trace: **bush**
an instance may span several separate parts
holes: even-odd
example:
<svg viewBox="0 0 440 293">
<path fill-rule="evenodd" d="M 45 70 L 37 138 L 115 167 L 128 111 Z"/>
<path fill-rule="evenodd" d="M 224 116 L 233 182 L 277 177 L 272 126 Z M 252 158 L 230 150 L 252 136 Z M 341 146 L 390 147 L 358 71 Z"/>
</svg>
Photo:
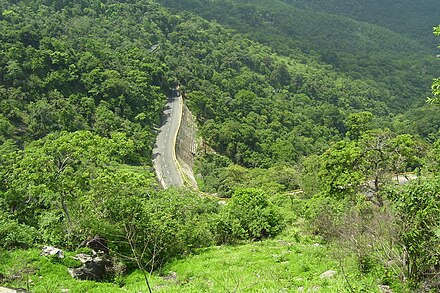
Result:
<svg viewBox="0 0 440 293">
<path fill-rule="evenodd" d="M 422 180 L 410 183 L 401 188 L 396 187 L 388 190 L 388 196 L 392 201 L 397 224 L 399 228 L 398 233 L 399 245 L 403 248 L 401 253 L 404 267 L 405 277 L 409 279 L 412 286 L 424 285 L 438 287 L 438 277 L 440 273 L 440 177 L 429 180 Z"/>
<path fill-rule="evenodd" d="M 308 223 L 309 227 L 313 234 L 318 234 L 324 238 L 324 239 L 329 240 L 338 236 L 338 232 L 336 228 L 341 221 L 346 211 L 346 207 L 344 202 L 333 198 L 327 197 L 321 194 L 317 194 L 312 198 L 307 201 L 304 212 L 304 215 Z"/>
<path fill-rule="evenodd" d="M 181 189 L 170 189 L 159 192 L 151 192 L 147 198 L 134 194 L 129 194 L 132 190 L 120 190 L 120 194 L 107 197 L 103 203 L 90 212 L 91 220 L 87 222 L 91 235 L 100 235 L 108 241 L 110 250 L 120 256 L 125 256 L 126 264 L 129 268 L 139 267 L 150 270 L 160 269 L 166 262 L 185 254 L 192 253 L 195 249 L 208 246 L 213 244 L 213 237 L 210 227 L 210 216 L 218 211 L 218 202 L 202 198 L 198 195 Z"/>
<path fill-rule="evenodd" d="M 249 188 L 236 190 L 227 206 L 222 211 L 218 217 L 215 225 L 217 230 L 217 235 L 219 242 L 233 242 L 234 240 L 243 239 L 259 240 L 263 238 L 271 237 L 276 235 L 283 229 L 283 220 L 281 215 L 268 200 L 266 195 L 261 190 Z"/>
<path fill-rule="evenodd" d="M 5 249 L 20 248 L 26 248 L 34 244 L 37 234 L 37 232 L 35 228 L 19 223 L 19 222 L 8 217 L 0 210 L 0 247 Z"/>
</svg>

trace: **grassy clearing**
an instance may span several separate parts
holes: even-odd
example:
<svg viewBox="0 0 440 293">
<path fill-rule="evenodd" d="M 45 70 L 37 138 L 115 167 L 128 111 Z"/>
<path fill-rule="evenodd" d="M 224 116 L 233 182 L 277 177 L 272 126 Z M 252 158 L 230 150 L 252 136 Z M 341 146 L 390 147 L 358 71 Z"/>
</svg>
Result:
<svg viewBox="0 0 440 293">
<path fill-rule="evenodd" d="M 14 280 L 2 285 L 17 288 L 24 288 L 36 293 L 42 292 L 49 293 L 62 292 L 62 289 L 69 289 L 69 292 L 118 292 L 119 287 L 112 283 L 99 283 L 91 281 L 78 281 L 73 279 L 69 274 L 67 270 L 68 267 L 78 265 L 76 261 L 71 258 L 75 253 L 66 253 L 66 257 L 61 260 L 54 257 L 46 257 L 40 256 L 40 250 L 34 249 L 27 250 L 5 251 L 0 252 L 0 273 L 8 277 L 13 276 Z"/>
<path fill-rule="evenodd" d="M 159 283 L 156 277 L 154 285 L 157 292 L 298 292 L 302 291 L 337 292 L 349 292 L 345 277 L 341 274 L 339 262 L 331 258 L 332 252 L 328 247 L 314 243 L 301 244 L 279 239 L 247 244 L 238 246 L 227 246 L 213 247 L 206 249 L 199 254 L 186 259 L 174 262 L 164 268 L 163 272 L 166 276 Z M 377 281 L 370 277 L 359 278 L 354 271 L 353 262 L 348 259 L 352 276 L 348 276 L 354 283 L 350 286 L 370 292 L 377 292 Z M 321 274 L 328 270 L 334 270 L 338 272 L 332 279 L 320 278 Z M 131 288 L 136 289 L 127 285 L 127 289 Z"/>
<path fill-rule="evenodd" d="M 379 292 L 378 288 L 379 280 L 372 275 L 366 276 L 358 273 L 354 259 L 347 256 L 344 260 L 345 277 L 341 270 L 340 262 L 334 257 L 335 249 L 307 240 L 298 243 L 296 237 L 289 237 L 285 236 L 278 239 L 232 246 L 219 246 L 200 250 L 198 254 L 171 263 L 164 268 L 160 274 L 153 274 L 150 281 L 154 292 L 350 292 L 347 280 L 356 292 Z M 33 292 L 59 292 L 63 289 L 69 289 L 69 292 L 147 292 L 142 274 L 138 271 L 131 274 L 124 279 L 113 283 L 100 283 L 89 281 L 78 281 L 71 278 L 67 271 L 67 266 L 72 264 L 71 253 L 67 253 L 65 260 L 39 256 L 39 250 L 30 250 L 22 251 L 18 250 L 13 252 L 4 252 L 0 254 L 1 261 L 0 272 L 7 276 L 16 275 L 21 276 L 8 285 L 15 287 L 28 288 Z M 321 274 L 328 270 L 334 270 L 338 273 L 330 279 L 320 278 Z M 118 284 L 124 284 L 121 288 Z"/>
</svg>

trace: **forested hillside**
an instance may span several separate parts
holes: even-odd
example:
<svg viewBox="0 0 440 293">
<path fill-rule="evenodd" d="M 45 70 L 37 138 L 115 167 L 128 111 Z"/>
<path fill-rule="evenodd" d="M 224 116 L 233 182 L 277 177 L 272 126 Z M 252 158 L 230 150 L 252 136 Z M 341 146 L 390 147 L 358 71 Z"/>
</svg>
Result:
<svg viewBox="0 0 440 293">
<path fill-rule="evenodd" d="M 440 152 L 438 106 L 426 103 L 433 78 L 440 74 L 427 37 L 414 37 L 425 25 L 425 20 L 417 23 L 410 32 L 398 26 L 400 22 L 373 13 L 376 9 L 393 10 L 391 5 L 372 2 L 367 5 L 326 6 L 317 1 L 304 1 L 106 0 L 78 1 L 0 0 L 0 240 L 0 283 L 23 287 L 25 273 L 35 284 L 31 291 L 46 292 L 51 288 L 61 289 L 49 270 L 60 270 L 67 276 L 66 266 L 79 264 L 71 259 L 75 252 L 92 252 L 80 244 L 95 236 L 104 241 L 112 271 L 101 279 L 123 288 L 130 278 L 125 276 L 139 268 L 146 283 L 150 273 L 167 274 L 166 269 L 173 261 L 197 253 L 208 246 L 250 243 L 277 236 L 328 261 L 333 252 L 347 251 L 338 263 L 352 262 L 349 273 L 333 283 L 321 280 L 320 285 L 332 291 L 350 287 L 376 289 L 379 284 L 396 289 L 435 289 L 439 286 L 439 180 Z M 151 168 L 152 150 L 157 128 L 167 98 L 178 85 L 199 126 L 199 143 L 195 171 L 202 194 L 185 189 L 160 190 Z M 284 289 L 313 288 L 317 275 L 305 267 L 298 270 L 306 279 L 292 281 L 280 273 Z M 67 251 L 68 258 L 35 260 L 35 249 L 43 245 L 55 245 Z M 416 16 L 435 9 L 435 4 L 428 2 L 419 6 L 404 2 L 398 11 L 412 10 Z M 187 285 L 196 286 L 190 277 L 175 283 L 179 290 Z M 312 243 L 325 246 L 328 253 L 307 249 Z M 346 7 L 356 7 L 369 12 L 366 18 Z M 284 265 L 291 258 L 281 254 L 275 261 Z M 211 288 L 209 277 L 201 277 L 204 288 Z M 83 285 L 62 279 L 73 288 Z M 414 180 L 403 187 L 395 182 Z M 269 287 L 261 283 L 258 288 L 262 292 Z M 437 80 L 432 89 L 438 95 Z M 282 290 L 271 282 L 271 289 Z M 220 204 L 218 197 L 228 198 Z"/>
<path fill-rule="evenodd" d="M 119 4 L 103 6 L 101 2 L 46 5 L 38 1 L 12 3 L 8 1 L 2 1 L 1 33 L 2 53 L 0 59 L 2 136 L 17 141 L 21 147 L 26 142 L 41 138 L 54 131 L 92 130 L 102 136 L 109 136 L 114 132 L 122 132 L 135 140 L 137 151 L 145 157 L 149 156 L 153 139 L 151 131 L 153 124 L 157 122 L 166 97 L 166 92 L 171 88 L 170 73 L 159 56 L 151 52 L 150 47 L 158 43 L 164 35 L 159 28 L 142 26 L 147 9 L 155 10 L 152 5 L 130 5 Z M 124 13 L 129 14 L 130 18 L 124 17 Z M 147 14 L 152 18 L 156 15 Z"/>
<path fill-rule="evenodd" d="M 434 0 L 411 1 L 404 0 L 398 1 L 389 1 L 391 0 L 379 1 L 375 0 L 371 1 L 350 0 L 344 1 L 327 0 L 323 1 L 319 0 L 306 1 L 302 0 L 284 0 L 283 2 L 288 3 L 294 6 L 301 8 L 326 12 L 339 15 L 343 15 L 354 19 L 382 26 L 409 37 L 415 39 L 434 50 L 436 42 L 434 36 L 430 33 L 430 29 L 438 24 L 438 17 L 440 9 Z"/>
<path fill-rule="evenodd" d="M 383 99 L 386 103 L 394 108 L 400 108 L 404 105 L 409 106 L 421 93 L 422 85 L 430 82 L 431 73 L 436 76 L 438 71 L 433 64 L 432 47 L 424 46 L 409 38 L 383 27 L 341 16 L 329 14 L 314 10 L 304 10 L 278 0 L 274 1 L 208 1 L 201 0 L 173 1 L 162 0 L 165 4 L 180 10 L 189 10 L 244 33 L 248 34 L 250 38 L 266 44 L 280 54 L 286 56 L 294 56 L 300 51 L 311 55 L 356 79 L 372 80 L 380 87 L 391 91 L 394 96 L 407 101 L 402 104 L 391 100 Z M 408 75 L 408 68 L 416 74 Z M 431 34 L 432 26 L 427 28 Z"/>
</svg>

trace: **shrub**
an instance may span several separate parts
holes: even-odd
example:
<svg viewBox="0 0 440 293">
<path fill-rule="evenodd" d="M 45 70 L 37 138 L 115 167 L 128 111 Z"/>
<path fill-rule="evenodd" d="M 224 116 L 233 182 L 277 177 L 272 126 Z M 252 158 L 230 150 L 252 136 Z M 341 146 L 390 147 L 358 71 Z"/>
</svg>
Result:
<svg viewBox="0 0 440 293">
<path fill-rule="evenodd" d="M 90 212 L 91 219 L 87 223 L 92 235 L 99 235 L 105 238 L 109 243 L 110 250 L 120 256 L 125 256 L 126 264 L 129 268 L 139 267 L 150 270 L 159 269 L 167 262 L 182 255 L 191 253 L 197 248 L 213 245 L 213 238 L 209 224 L 210 215 L 218 211 L 218 202 L 201 198 L 199 195 L 180 189 L 170 189 L 159 192 L 151 192 L 147 198 L 133 193 L 133 189 L 125 191 L 121 189 L 119 195 L 110 195 L 98 206 Z"/>
<path fill-rule="evenodd" d="M 217 235 L 219 242 L 232 242 L 237 239 L 247 239 L 258 240 L 276 235 L 283 229 L 283 220 L 281 215 L 268 200 L 266 195 L 261 190 L 249 188 L 236 190 L 228 204 L 220 214 L 216 223 Z"/>
<path fill-rule="evenodd" d="M 327 197 L 321 194 L 316 194 L 315 196 L 307 201 L 304 212 L 304 215 L 308 223 L 309 227 L 313 234 L 318 234 L 328 240 L 338 236 L 338 231 L 334 228 L 340 223 L 343 216 L 346 210 L 345 202 L 333 198 Z"/>
<path fill-rule="evenodd" d="M 438 281 L 440 261 L 440 177 L 429 180 L 422 180 L 408 184 L 401 189 L 396 187 L 388 190 L 388 196 L 392 201 L 399 229 L 398 232 L 399 243 L 403 249 L 401 253 L 406 276 L 414 287 L 423 284 L 427 286 L 438 286 Z M 429 285 L 433 283 L 437 285 Z"/>
<path fill-rule="evenodd" d="M 26 248 L 34 244 L 36 238 L 37 232 L 35 228 L 22 224 L 15 220 L 8 217 L 0 210 L 0 247 L 5 249 L 18 248 Z"/>
</svg>

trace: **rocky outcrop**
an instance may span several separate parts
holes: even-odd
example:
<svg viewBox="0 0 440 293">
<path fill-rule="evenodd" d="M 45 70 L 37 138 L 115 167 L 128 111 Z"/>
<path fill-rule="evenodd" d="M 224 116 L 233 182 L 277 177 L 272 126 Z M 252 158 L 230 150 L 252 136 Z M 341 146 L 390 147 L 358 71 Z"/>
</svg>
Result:
<svg viewBox="0 0 440 293">
<path fill-rule="evenodd" d="M 64 253 L 62 250 L 52 246 L 45 246 L 42 249 L 42 253 L 41 251 L 40 255 L 45 256 L 50 256 L 54 255 L 58 257 L 59 258 L 64 258 Z"/>
<path fill-rule="evenodd" d="M 16 293 L 17 291 L 17 290 L 4 287 L 0 287 L 0 293 Z"/>
<path fill-rule="evenodd" d="M 333 270 L 329 270 L 325 272 L 320 275 L 320 278 L 325 279 L 329 279 L 334 277 L 337 273 L 337 272 Z"/>
<path fill-rule="evenodd" d="M 111 262 L 104 257 L 87 255 L 88 254 L 79 254 L 73 259 L 79 260 L 82 264 L 82 266 L 77 268 L 72 268 L 68 269 L 69 274 L 74 278 L 82 280 L 88 280 L 101 281 L 105 279 L 109 275 L 112 268 Z"/>
</svg>

